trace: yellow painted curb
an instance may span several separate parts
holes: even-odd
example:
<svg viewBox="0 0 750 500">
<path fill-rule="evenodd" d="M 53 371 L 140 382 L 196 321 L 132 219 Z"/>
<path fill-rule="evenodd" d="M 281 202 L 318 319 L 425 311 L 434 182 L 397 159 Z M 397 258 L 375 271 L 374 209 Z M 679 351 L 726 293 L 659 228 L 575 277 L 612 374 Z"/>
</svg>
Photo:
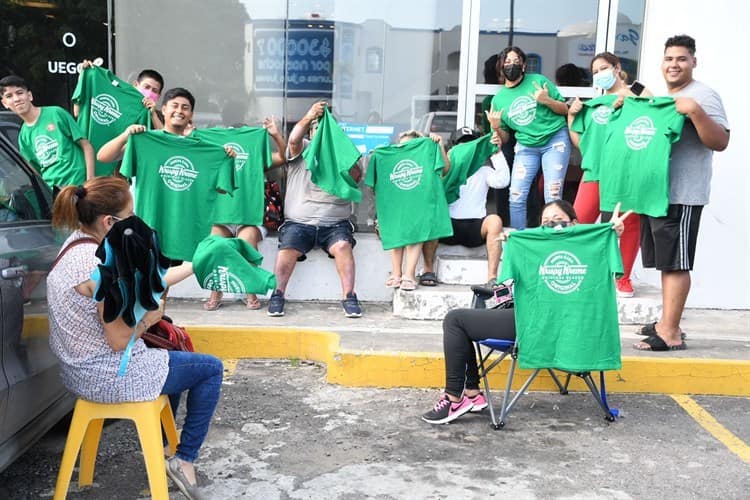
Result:
<svg viewBox="0 0 750 500">
<path fill-rule="evenodd" d="M 209 353 L 224 359 L 252 358 L 301 359 L 322 363 L 327 366 L 327 381 L 345 386 L 398 387 L 443 387 L 445 380 L 443 357 L 440 353 L 351 351 L 341 349 L 338 334 L 313 329 L 285 328 L 190 326 L 189 331 L 197 351 Z M 605 377 L 608 392 L 750 396 L 750 361 L 681 358 L 657 359 L 624 356 L 622 370 L 606 372 Z M 547 372 L 541 372 L 532 386 L 533 390 L 555 391 L 556 387 Z M 509 363 L 502 363 L 491 375 L 492 386 L 499 387 L 504 385 Z M 588 391 L 583 382 L 574 378 L 569 388 L 573 391 Z M 519 388 L 529 372 L 520 369 L 515 389 Z"/>
</svg>

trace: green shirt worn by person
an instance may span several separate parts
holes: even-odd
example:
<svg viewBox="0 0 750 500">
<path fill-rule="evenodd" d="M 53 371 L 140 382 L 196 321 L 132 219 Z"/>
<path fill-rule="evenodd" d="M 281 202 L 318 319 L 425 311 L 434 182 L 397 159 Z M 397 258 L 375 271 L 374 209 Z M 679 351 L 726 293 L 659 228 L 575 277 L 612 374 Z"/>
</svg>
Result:
<svg viewBox="0 0 750 500">
<path fill-rule="evenodd" d="M 477 139 L 467 142 L 458 144 L 452 147 L 448 153 L 450 161 L 450 168 L 443 180 L 447 203 L 451 204 L 459 198 L 460 187 L 466 183 L 468 178 L 472 176 L 487 160 L 491 155 L 497 152 L 498 147 L 490 142 L 492 135 L 488 134 Z"/>
<path fill-rule="evenodd" d="M 97 152 L 105 144 L 123 132 L 131 124 L 141 124 L 149 128 L 151 123 L 151 112 L 141 103 L 144 97 L 135 87 L 121 79 L 105 68 L 89 67 L 82 71 L 72 97 L 72 101 L 80 105 L 78 124 Z M 105 163 L 96 160 L 96 176 L 113 175 L 117 162 Z"/>
<path fill-rule="evenodd" d="M 571 130 L 580 134 L 579 147 L 582 157 L 581 167 L 584 172 L 584 181 L 598 181 L 601 161 L 602 149 L 607 133 L 607 126 L 614 111 L 613 104 L 619 97 L 615 94 L 609 94 L 600 96 L 584 102 L 581 110 L 575 117 L 571 125 Z"/>
<path fill-rule="evenodd" d="M 164 255 L 175 260 L 190 260 L 199 242 L 209 235 L 212 224 L 211 215 L 218 196 L 230 196 L 217 191 L 232 193 L 234 189 L 234 160 L 226 155 L 222 146 L 193 137 L 182 137 L 162 131 L 149 131 L 129 136 L 122 162 L 120 173 L 127 177 L 136 177 L 135 212 L 158 233 Z"/>
<path fill-rule="evenodd" d="M 237 154 L 234 163 L 235 186 L 236 190 L 232 196 L 218 196 L 212 217 L 212 222 L 223 224 L 262 225 L 265 207 L 264 188 L 264 170 L 272 164 L 270 138 L 266 128 L 242 127 L 240 128 L 219 128 L 197 129 L 193 131 L 192 135 L 197 138 L 232 148 Z"/>
<path fill-rule="evenodd" d="M 612 211 L 617 203 L 622 202 L 621 211 L 632 210 L 636 213 L 657 217 L 666 216 L 669 203 L 669 161 L 672 145 L 680 139 L 685 117 L 676 111 L 673 97 L 628 97 L 609 122 L 606 139 L 602 146 L 600 174 L 600 207 L 602 211 Z"/>
<path fill-rule="evenodd" d="M 448 208 L 440 176 L 444 163 L 439 146 L 429 138 L 417 138 L 404 143 L 376 148 L 371 155 L 366 174 L 365 184 L 374 189 L 377 215 L 379 224 L 382 246 L 385 250 L 453 235 Z"/>
<path fill-rule="evenodd" d="M 616 234 L 610 223 L 585 225 L 580 224 L 561 229 L 543 227 L 511 233 L 505 246 L 500 282 L 510 279 L 514 280 L 515 317 L 520 366 L 525 369 L 552 368 L 573 371 L 608 370 L 621 368 L 621 349 L 615 288 L 613 276 L 621 276 L 623 269 Z"/>
<path fill-rule="evenodd" d="M 318 127 L 312 139 L 302 154 L 307 168 L 311 174 L 311 181 L 324 191 L 338 198 L 360 203 L 362 196 L 361 191 L 349 172 L 360 157 L 360 153 L 356 146 L 337 123 L 327 108 L 320 119 Z"/>
<path fill-rule="evenodd" d="M 564 102 L 565 100 L 552 82 L 542 75 L 538 74 L 525 74 L 520 83 L 514 87 L 502 87 L 492 100 L 492 108 L 496 111 L 502 110 L 501 121 L 501 128 L 507 131 L 512 130 L 516 132 L 515 136 L 518 143 L 530 147 L 544 146 L 556 132 L 567 126 L 565 117 L 555 113 L 547 106 L 536 101 L 534 95 L 538 86 L 543 87 L 546 83 L 549 95 L 552 99 Z"/>
<path fill-rule="evenodd" d="M 19 150 L 22 156 L 39 172 L 46 183 L 51 187 L 64 187 L 70 185 L 82 185 L 86 180 L 86 168 L 85 157 L 79 141 L 85 138 L 78 125 L 67 111 L 57 106 L 45 106 L 40 108 L 40 113 L 36 122 L 32 125 L 23 124 L 19 134 Z"/>
<path fill-rule="evenodd" d="M 195 275 L 200 286 L 205 289 L 229 293 L 246 294 L 265 294 L 269 291 L 276 289 L 277 283 L 275 275 L 260 267 L 264 256 L 244 240 L 237 238 L 226 238 L 212 234 L 199 243 L 192 258 Z"/>
</svg>

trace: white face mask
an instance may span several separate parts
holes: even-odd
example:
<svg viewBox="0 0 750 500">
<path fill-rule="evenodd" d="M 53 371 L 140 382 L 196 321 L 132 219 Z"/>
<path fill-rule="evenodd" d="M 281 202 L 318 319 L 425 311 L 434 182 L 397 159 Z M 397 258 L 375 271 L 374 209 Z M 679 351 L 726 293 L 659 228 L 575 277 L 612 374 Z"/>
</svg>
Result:
<svg viewBox="0 0 750 500">
<path fill-rule="evenodd" d="M 614 69 L 610 68 L 608 69 L 602 70 L 597 73 L 593 75 L 593 85 L 604 90 L 609 90 L 614 84 L 616 80 L 614 73 Z"/>
</svg>

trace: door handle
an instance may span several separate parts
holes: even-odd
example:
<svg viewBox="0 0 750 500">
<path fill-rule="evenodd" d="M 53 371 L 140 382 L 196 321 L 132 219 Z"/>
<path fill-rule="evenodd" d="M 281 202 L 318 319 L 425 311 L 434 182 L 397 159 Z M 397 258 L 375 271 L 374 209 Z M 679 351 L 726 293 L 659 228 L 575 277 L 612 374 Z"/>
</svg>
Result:
<svg viewBox="0 0 750 500">
<path fill-rule="evenodd" d="M 0 276 L 2 279 L 11 280 L 18 279 L 24 277 L 28 269 L 27 266 L 13 266 L 0 269 Z"/>
</svg>

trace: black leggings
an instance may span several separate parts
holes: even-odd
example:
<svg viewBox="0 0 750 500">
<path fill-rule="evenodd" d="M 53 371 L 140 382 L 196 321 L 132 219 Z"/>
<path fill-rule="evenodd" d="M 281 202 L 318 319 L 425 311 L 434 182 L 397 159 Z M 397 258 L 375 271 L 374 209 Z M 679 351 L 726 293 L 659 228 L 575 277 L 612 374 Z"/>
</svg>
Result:
<svg viewBox="0 0 750 500">
<path fill-rule="evenodd" d="M 515 340 L 516 336 L 514 316 L 514 309 L 458 309 L 450 311 L 445 317 L 443 323 L 446 379 L 445 392 L 450 395 L 460 397 L 465 389 L 479 389 L 479 379 L 476 354 L 473 341 L 491 338 L 509 340 Z"/>
</svg>

